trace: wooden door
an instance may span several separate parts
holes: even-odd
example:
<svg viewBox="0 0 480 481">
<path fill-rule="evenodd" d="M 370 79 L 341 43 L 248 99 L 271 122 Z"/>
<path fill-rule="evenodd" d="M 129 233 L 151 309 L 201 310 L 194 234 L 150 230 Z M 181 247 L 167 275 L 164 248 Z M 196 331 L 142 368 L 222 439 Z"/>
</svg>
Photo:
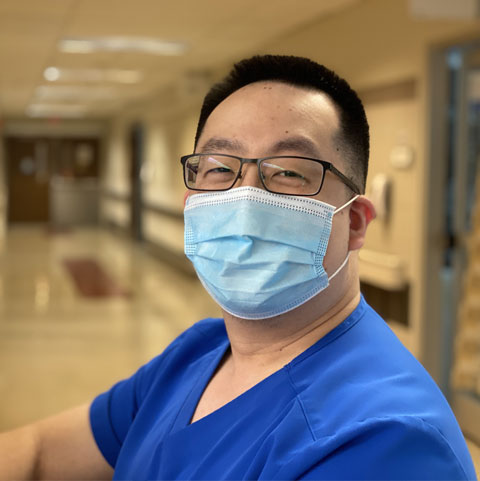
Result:
<svg viewBox="0 0 480 481">
<path fill-rule="evenodd" d="M 9 223 L 22 222 L 32 222 L 45 223 L 49 221 L 49 179 L 50 175 L 49 168 L 48 143 L 42 140 L 23 138 L 6 138 L 6 154 L 8 177 L 8 219 Z"/>
</svg>

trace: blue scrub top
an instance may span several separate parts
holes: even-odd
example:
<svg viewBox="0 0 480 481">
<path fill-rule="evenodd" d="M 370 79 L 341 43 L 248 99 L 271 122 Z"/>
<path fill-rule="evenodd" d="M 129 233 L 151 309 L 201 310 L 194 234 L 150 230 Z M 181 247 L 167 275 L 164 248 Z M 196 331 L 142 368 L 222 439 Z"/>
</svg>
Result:
<svg viewBox="0 0 480 481">
<path fill-rule="evenodd" d="M 114 479 L 344 479 L 453 480 L 476 479 L 472 462 L 458 425 L 444 397 L 424 369 L 402 345 L 384 322 L 362 299 L 358 307 L 344 322 L 284 367 L 216 411 L 194 423 L 190 422 L 201 395 L 230 345 L 222 319 L 206 319 L 196 324 L 173 342 L 165 352 L 141 368 L 130 378 L 119 383 L 93 401 L 90 412 L 92 430 L 100 450 L 115 470 Z"/>
</svg>

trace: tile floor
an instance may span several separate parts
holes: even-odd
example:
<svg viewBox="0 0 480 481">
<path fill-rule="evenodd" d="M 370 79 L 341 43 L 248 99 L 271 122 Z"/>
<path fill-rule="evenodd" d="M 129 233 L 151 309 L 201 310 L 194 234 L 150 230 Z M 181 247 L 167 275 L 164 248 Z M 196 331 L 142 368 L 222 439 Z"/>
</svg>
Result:
<svg viewBox="0 0 480 481">
<path fill-rule="evenodd" d="M 218 309 L 195 278 L 180 274 L 168 266 L 161 264 L 152 257 L 120 236 L 101 231 L 77 230 L 65 234 L 51 235 L 44 228 L 16 227 L 10 230 L 5 243 L 0 249 L 0 429 L 8 429 L 88 400 L 120 379 L 129 375 L 143 363 L 162 351 L 169 342 L 187 327 L 200 318 L 220 314 Z M 122 290 L 130 292 L 129 296 L 94 297 L 86 298 L 77 293 L 74 282 L 64 264 L 64 259 L 95 259 Z"/>
<path fill-rule="evenodd" d="M 18 226 L 10 229 L 4 243 L 0 245 L 0 430 L 12 428 L 88 400 L 120 379 L 129 375 L 143 363 L 159 353 L 178 334 L 198 319 L 211 315 L 219 315 L 219 310 L 195 278 L 185 275 L 162 263 L 124 238 L 107 231 L 79 229 L 70 231 L 49 232 L 43 227 Z M 83 259 L 96 262 L 116 287 L 105 290 L 106 296 L 83 297 L 77 292 L 74 281 L 65 265 L 67 260 Z M 480 474 L 480 448 L 473 443 L 468 444 Z"/>
</svg>

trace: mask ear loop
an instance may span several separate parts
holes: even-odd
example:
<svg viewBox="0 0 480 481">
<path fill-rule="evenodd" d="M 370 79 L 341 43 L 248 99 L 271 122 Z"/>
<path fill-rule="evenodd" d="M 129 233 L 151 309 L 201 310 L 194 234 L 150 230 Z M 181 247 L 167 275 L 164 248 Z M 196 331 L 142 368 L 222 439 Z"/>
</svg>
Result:
<svg viewBox="0 0 480 481">
<path fill-rule="evenodd" d="M 348 261 L 350 256 L 350 252 L 349 250 L 345 259 L 340 266 L 328 279 L 329 282 L 344 268 Z"/>
<path fill-rule="evenodd" d="M 350 256 L 350 251 L 348 251 L 347 255 L 343 262 L 342 263 L 332 275 L 328 278 L 329 282 L 344 268 L 348 261 Z M 335 215 L 336 214 L 348 206 L 356 200 L 359 196 L 358 194 L 355 196 L 342 206 L 335 210 L 333 214 Z"/>
<path fill-rule="evenodd" d="M 334 216 L 336 214 L 348 206 L 356 200 L 359 196 L 358 194 L 356 195 L 346 203 L 342 206 L 336 209 L 333 213 Z"/>
</svg>

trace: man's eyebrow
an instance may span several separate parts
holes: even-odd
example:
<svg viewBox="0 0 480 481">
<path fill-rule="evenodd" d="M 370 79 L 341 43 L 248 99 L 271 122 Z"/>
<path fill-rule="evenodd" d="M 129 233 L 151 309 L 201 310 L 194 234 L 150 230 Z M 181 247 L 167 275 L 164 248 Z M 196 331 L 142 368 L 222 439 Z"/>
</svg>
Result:
<svg viewBox="0 0 480 481">
<path fill-rule="evenodd" d="M 295 136 L 277 142 L 272 146 L 271 151 L 271 155 L 276 155 L 286 151 L 295 152 L 301 155 L 305 155 L 309 157 L 314 157 L 318 158 L 320 154 L 318 148 L 313 141 L 306 137 L 300 136 Z"/>
<path fill-rule="evenodd" d="M 268 155 L 278 155 L 287 151 L 306 156 L 318 158 L 320 154 L 318 148 L 314 142 L 307 137 L 301 136 L 294 136 L 275 142 L 268 150 Z M 233 152 L 241 155 L 246 149 L 244 144 L 240 141 L 221 137 L 212 137 L 199 147 L 198 152 L 212 153 Z"/>
<path fill-rule="evenodd" d="M 242 143 L 236 140 L 224 138 L 213 137 L 208 140 L 205 144 L 201 145 L 198 151 L 201 152 L 205 152 L 220 153 L 224 151 L 233 152 L 231 151 L 239 153 L 243 151 L 244 147 Z"/>
</svg>

